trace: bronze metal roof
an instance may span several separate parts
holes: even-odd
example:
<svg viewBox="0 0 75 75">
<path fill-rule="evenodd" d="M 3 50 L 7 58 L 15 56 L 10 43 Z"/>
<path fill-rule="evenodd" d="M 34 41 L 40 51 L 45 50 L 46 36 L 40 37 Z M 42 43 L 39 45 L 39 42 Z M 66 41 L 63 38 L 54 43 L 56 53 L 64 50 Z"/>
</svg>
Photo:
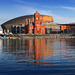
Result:
<svg viewBox="0 0 75 75">
<path fill-rule="evenodd" d="M 30 19 L 30 22 L 34 22 L 34 15 L 26 15 L 28 16 L 23 16 L 12 19 L 2 24 L 1 27 L 4 29 L 9 29 L 11 32 L 11 26 L 14 25 L 18 25 L 25 24 L 25 20 L 28 19 Z M 54 18 L 52 16 L 40 15 L 40 22 L 45 23 L 49 22 L 53 22 L 54 20 Z"/>
</svg>

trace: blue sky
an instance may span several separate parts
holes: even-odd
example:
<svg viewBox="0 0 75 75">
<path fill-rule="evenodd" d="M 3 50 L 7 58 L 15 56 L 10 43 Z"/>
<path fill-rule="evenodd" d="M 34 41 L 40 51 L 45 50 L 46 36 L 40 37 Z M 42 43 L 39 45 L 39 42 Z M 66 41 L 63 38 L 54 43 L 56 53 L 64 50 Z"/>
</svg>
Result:
<svg viewBox="0 0 75 75">
<path fill-rule="evenodd" d="M 26 15 L 34 14 L 36 10 L 38 10 L 40 14 L 52 16 L 54 17 L 54 23 L 61 23 L 59 24 L 66 23 L 75 22 L 75 0 L 0 0 L 0 24 L 1 24 L 7 21 L 16 17 L 17 17 L 21 16 Z"/>
</svg>

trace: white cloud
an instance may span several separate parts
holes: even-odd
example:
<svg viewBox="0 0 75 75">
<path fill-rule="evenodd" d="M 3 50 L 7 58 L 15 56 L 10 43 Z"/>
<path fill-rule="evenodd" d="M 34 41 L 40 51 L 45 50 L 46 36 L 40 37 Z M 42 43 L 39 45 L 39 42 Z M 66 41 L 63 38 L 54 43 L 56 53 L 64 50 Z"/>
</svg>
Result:
<svg viewBox="0 0 75 75">
<path fill-rule="evenodd" d="M 4 14 L 0 13 L 0 24 L 1 24 L 7 20 L 8 18 L 8 16 Z"/>
<path fill-rule="evenodd" d="M 20 3 L 24 3 L 24 1 L 20 0 L 12 0 Z"/>
<path fill-rule="evenodd" d="M 0 25 L 5 22 L 13 18 L 12 15 L 11 15 L 4 13 L 0 13 Z"/>
<path fill-rule="evenodd" d="M 40 13 L 44 15 L 52 15 L 52 11 L 51 11 L 39 10 L 39 14 Z"/>
<path fill-rule="evenodd" d="M 57 23 L 61 23 L 59 24 L 64 23 L 66 23 L 75 22 L 75 18 L 65 17 L 61 16 L 56 14 L 51 11 L 44 10 L 38 9 L 34 7 L 26 6 L 21 5 L 20 7 L 20 5 L 17 5 L 13 7 L 16 8 L 18 10 L 19 10 L 27 15 L 34 14 L 36 11 L 37 9 L 39 13 L 43 15 L 47 15 L 55 17 L 54 18 L 54 22 Z M 6 21 L 10 19 L 11 17 L 12 19 L 12 16 L 1 14 L 0 15 L 0 24 L 1 24 Z M 65 8 L 64 6 L 63 8 Z M 18 16 L 18 15 L 17 14 L 17 16 Z"/>
<path fill-rule="evenodd" d="M 61 25 L 61 23 L 65 24 L 66 23 L 70 23 L 75 22 L 75 18 L 65 17 L 64 17 L 57 15 L 52 16 L 55 18 L 54 22 L 56 23 L 60 23 Z"/>
<path fill-rule="evenodd" d="M 18 8 L 24 12 L 28 14 L 32 14 L 35 13 L 36 10 L 38 10 L 40 14 L 52 16 L 54 17 L 54 22 L 57 23 L 66 23 L 75 22 L 75 18 L 65 17 L 58 15 L 55 14 L 51 11 L 42 10 L 33 8 L 34 7 L 24 6 L 16 6 L 14 7 Z"/>
<path fill-rule="evenodd" d="M 22 0 L 12 0 L 14 1 L 21 4 L 26 5 L 32 6 L 36 6 L 37 4 L 33 2 Z"/>
<path fill-rule="evenodd" d="M 65 9 L 75 11 L 75 7 L 65 6 L 49 6 L 45 5 L 41 7 L 49 8 L 47 9 L 52 8 L 56 9 L 60 8 L 63 9 L 61 8 Z"/>
<path fill-rule="evenodd" d="M 31 14 L 34 13 L 35 9 L 31 7 L 27 6 L 19 6 L 17 5 L 13 7 L 16 7 L 14 8 L 21 10 L 21 12 L 23 12 L 27 14 Z"/>
<path fill-rule="evenodd" d="M 62 6 L 61 8 L 67 9 L 70 10 L 75 11 L 75 7 L 74 7 Z"/>
<path fill-rule="evenodd" d="M 36 12 L 36 10 L 39 10 L 39 14 L 40 13 L 44 15 L 50 15 L 51 14 L 52 16 L 52 11 L 48 11 L 42 10 L 28 6 L 17 6 L 19 5 L 13 7 L 20 9 L 23 13 L 24 12 L 28 14 L 32 14 Z"/>
<path fill-rule="evenodd" d="M 48 5 L 43 5 L 42 7 L 50 9 L 48 8 L 55 8 L 53 9 L 58 8 L 60 8 L 58 6 L 54 6 Z"/>
<path fill-rule="evenodd" d="M 31 3 L 21 0 L 13 0 L 13 1 L 23 4 L 29 4 Z"/>
</svg>

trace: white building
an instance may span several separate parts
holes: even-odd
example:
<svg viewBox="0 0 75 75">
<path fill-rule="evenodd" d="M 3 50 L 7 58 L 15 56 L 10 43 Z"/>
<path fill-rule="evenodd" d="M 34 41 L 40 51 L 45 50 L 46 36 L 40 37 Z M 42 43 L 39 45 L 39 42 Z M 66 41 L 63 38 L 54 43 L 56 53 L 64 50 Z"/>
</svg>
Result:
<svg viewBox="0 0 75 75">
<path fill-rule="evenodd" d="M 4 31 L 0 30 L 0 34 L 4 33 L 2 32 Z"/>
</svg>

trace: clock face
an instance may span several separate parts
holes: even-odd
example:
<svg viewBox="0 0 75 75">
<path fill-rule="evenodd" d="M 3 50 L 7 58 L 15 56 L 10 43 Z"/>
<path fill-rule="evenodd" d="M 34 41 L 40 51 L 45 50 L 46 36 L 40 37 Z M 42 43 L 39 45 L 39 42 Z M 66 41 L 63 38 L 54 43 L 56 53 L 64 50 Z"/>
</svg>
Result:
<svg viewBox="0 0 75 75">
<path fill-rule="evenodd" d="M 36 19 L 38 20 L 38 16 Z"/>
</svg>

